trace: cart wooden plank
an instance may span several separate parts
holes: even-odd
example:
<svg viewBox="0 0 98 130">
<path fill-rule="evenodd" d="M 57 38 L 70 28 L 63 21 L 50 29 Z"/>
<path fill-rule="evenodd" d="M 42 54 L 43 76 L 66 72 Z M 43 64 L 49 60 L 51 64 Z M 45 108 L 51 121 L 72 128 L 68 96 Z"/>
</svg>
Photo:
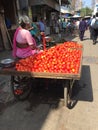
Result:
<svg viewBox="0 0 98 130">
<path fill-rule="evenodd" d="M 0 75 L 15 75 L 19 76 L 17 75 L 22 76 L 28 76 L 38 78 L 46 78 L 61 79 L 74 79 L 79 80 L 81 75 L 80 71 L 78 74 L 73 74 L 59 73 L 54 73 L 50 72 L 52 73 L 48 72 L 30 72 L 18 71 L 12 68 L 4 68 L 6 69 L 1 69 L 0 71 Z"/>
<path fill-rule="evenodd" d="M 18 71 L 14 69 L 16 68 L 4 68 L 2 69 L 1 67 L 0 71 L 0 75 L 10 75 L 23 76 L 27 76 L 37 78 L 44 78 L 59 79 L 70 79 L 79 80 L 81 76 L 81 68 L 82 68 L 80 65 L 79 73 L 76 74 L 72 73 L 73 74 L 69 73 L 68 74 L 66 73 L 60 73 L 46 72 L 30 72 L 26 71 L 28 72 L 24 71 Z"/>
</svg>

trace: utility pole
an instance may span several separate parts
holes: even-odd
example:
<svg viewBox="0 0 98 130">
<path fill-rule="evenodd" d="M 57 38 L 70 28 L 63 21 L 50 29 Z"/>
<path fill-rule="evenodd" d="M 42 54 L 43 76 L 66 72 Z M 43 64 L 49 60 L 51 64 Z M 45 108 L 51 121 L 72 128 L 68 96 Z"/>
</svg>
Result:
<svg viewBox="0 0 98 130">
<path fill-rule="evenodd" d="M 59 4 L 60 16 L 60 23 L 62 21 L 61 10 L 61 0 L 59 0 Z M 59 38 L 63 37 L 62 36 L 61 33 L 58 34 Z"/>
<path fill-rule="evenodd" d="M 75 12 L 75 10 L 76 0 L 72 0 L 71 5 L 71 7 L 73 11 L 74 14 Z"/>
<path fill-rule="evenodd" d="M 59 4 L 60 16 L 60 21 L 61 19 L 61 0 L 59 0 Z"/>
</svg>

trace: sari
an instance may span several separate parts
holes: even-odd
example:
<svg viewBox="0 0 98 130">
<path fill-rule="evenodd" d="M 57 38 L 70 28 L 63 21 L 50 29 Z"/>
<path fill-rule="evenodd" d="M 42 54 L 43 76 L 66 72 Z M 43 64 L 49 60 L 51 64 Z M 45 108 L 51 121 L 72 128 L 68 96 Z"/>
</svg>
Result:
<svg viewBox="0 0 98 130">
<path fill-rule="evenodd" d="M 22 44 L 22 41 L 24 45 L 24 43 L 28 43 L 28 45 L 33 45 L 33 44 L 36 45 L 36 43 L 34 39 L 28 30 L 23 29 L 20 27 L 18 27 L 15 32 L 13 39 L 13 49 L 12 54 L 14 58 L 18 57 L 21 58 L 25 58 L 29 56 L 33 55 L 38 52 L 37 51 L 36 49 L 34 50 L 32 50 L 30 46 L 29 46 L 26 48 L 18 48 L 17 45 L 17 41 L 18 43 L 17 39 L 21 41 L 20 43 Z"/>
</svg>

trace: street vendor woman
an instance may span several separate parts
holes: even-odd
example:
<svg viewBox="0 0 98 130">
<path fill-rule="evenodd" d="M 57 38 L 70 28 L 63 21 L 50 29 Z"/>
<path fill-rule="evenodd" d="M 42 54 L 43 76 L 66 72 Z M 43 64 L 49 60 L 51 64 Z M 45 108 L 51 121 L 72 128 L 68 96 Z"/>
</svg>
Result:
<svg viewBox="0 0 98 130">
<path fill-rule="evenodd" d="M 20 16 L 19 20 L 19 24 L 20 26 L 16 29 L 13 40 L 13 55 L 14 59 L 16 57 L 21 58 L 25 58 L 29 56 L 33 55 L 40 52 L 39 48 L 36 46 L 36 42 L 29 31 L 28 28 L 30 28 L 30 20 L 28 16 L 24 15 L 22 16 Z"/>
</svg>

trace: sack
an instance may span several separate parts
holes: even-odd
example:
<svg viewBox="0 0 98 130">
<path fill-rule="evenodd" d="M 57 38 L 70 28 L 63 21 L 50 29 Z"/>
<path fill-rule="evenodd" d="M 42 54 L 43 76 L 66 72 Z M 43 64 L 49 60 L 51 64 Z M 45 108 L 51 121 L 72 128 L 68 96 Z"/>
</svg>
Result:
<svg viewBox="0 0 98 130">
<path fill-rule="evenodd" d="M 96 18 L 94 25 L 93 23 L 93 28 L 96 29 L 98 29 L 98 20 Z"/>
</svg>

